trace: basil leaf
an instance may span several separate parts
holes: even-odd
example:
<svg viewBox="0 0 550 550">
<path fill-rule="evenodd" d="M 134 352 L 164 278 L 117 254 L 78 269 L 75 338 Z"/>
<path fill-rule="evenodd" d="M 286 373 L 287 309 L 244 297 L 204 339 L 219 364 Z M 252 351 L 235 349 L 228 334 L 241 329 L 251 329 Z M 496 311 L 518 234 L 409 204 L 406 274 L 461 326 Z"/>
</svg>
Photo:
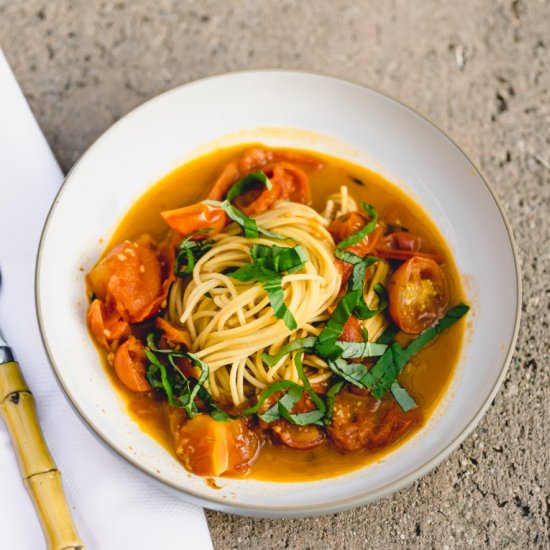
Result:
<svg viewBox="0 0 550 550">
<path fill-rule="evenodd" d="M 303 369 L 302 359 L 303 353 L 298 353 L 295 357 L 295 364 L 298 375 L 303 384 L 304 388 L 317 408 L 324 413 L 326 409 L 325 404 L 323 401 L 313 389 Z"/>
<path fill-rule="evenodd" d="M 315 347 L 316 353 L 328 359 L 335 359 L 341 355 L 341 350 L 336 346 L 336 342 L 343 332 L 344 326 L 350 316 L 357 305 L 361 295 L 362 290 L 353 290 L 345 295 L 339 302 L 330 318 L 322 331 L 319 335 Z"/>
<path fill-rule="evenodd" d="M 353 362 L 349 362 L 340 357 L 335 360 L 332 360 L 328 362 L 330 369 L 336 374 L 348 382 L 360 388 L 372 386 L 376 383 L 376 378 L 373 378 L 368 368 L 361 363 Z"/>
<path fill-rule="evenodd" d="M 284 292 L 282 286 L 282 277 L 278 275 L 277 279 L 273 278 L 263 282 L 263 286 L 268 295 L 269 300 L 274 312 L 275 317 L 283 320 L 288 329 L 292 331 L 297 329 L 298 327 L 296 320 L 293 315 L 284 302 Z"/>
<path fill-rule="evenodd" d="M 239 417 L 257 414 L 260 409 L 268 398 L 275 393 L 279 391 L 283 391 L 293 386 L 297 386 L 297 383 L 287 380 L 283 380 L 274 383 L 259 394 L 257 403 L 253 406 L 243 411 L 239 415 Z M 262 415 L 259 415 L 262 419 Z"/>
<path fill-rule="evenodd" d="M 209 372 L 208 366 L 192 353 L 186 353 L 186 357 L 190 360 L 193 365 L 197 366 L 200 370 L 200 374 L 198 379 L 189 393 L 185 396 L 186 402 L 182 405 L 191 419 L 195 410 L 196 410 L 195 399 L 200 389 L 204 387 L 204 384 L 208 378 Z M 175 365 L 174 366 L 183 378 L 184 375 Z M 169 356 L 170 360 L 173 356 Z"/>
<path fill-rule="evenodd" d="M 215 242 L 209 239 L 192 240 L 192 237 L 212 231 L 211 227 L 196 232 L 182 241 L 178 246 L 174 268 L 175 275 L 179 277 L 184 277 L 192 273 L 196 262 L 210 249 Z"/>
<path fill-rule="evenodd" d="M 266 353 L 262 353 L 262 359 L 269 367 L 273 367 L 275 365 L 285 356 L 292 352 L 300 350 L 312 350 L 316 341 L 315 335 L 310 337 L 300 338 L 296 339 L 281 347 L 275 355 L 270 355 Z"/>
<path fill-rule="evenodd" d="M 404 412 L 407 412 L 416 408 L 417 404 L 407 391 L 407 390 L 400 385 L 398 381 L 394 381 L 391 386 L 390 389 L 396 401 Z"/>
<path fill-rule="evenodd" d="M 160 349 L 155 343 L 153 333 L 149 333 L 146 338 L 147 346 L 144 351 L 150 363 L 146 371 L 146 377 L 153 388 L 162 390 L 165 394 L 169 404 L 176 407 L 183 408 L 190 418 L 199 412 L 198 408 L 195 402 L 196 397 L 200 396 L 212 416 L 216 416 L 218 420 L 226 420 L 230 417 L 217 406 L 204 386 L 208 378 L 209 372 L 208 366 L 192 353 L 174 350 L 170 348 Z M 201 370 L 198 380 L 186 377 L 181 371 L 176 360 L 184 357 Z M 164 364 L 156 355 L 162 355 L 167 359 L 168 365 Z"/>
<path fill-rule="evenodd" d="M 287 272 L 295 272 L 302 268 L 308 260 L 307 253 L 304 248 L 300 246 L 290 247 L 283 247 L 276 245 L 270 246 L 266 245 L 257 244 L 252 246 L 250 253 L 254 263 L 261 265 L 268 269 L 278 273 Z"/>
<path fill-rule="evenodd" d="M 396 335 L 399 330 L 392 322 L 384 331 L 380 337 L 376 341 L 377 344 L 383 344 L 388 345 L 392 343 Z"/>
<path fill-rule="evenodd" d="M 261 234 L 267 237 L 280 240 L 289 240 L 287 237 L 267 231 L 258 226 L 256 220 L 249 217 L 233 205 L 232 201 L 241 194 L 248 188 L 259 183 L 271 190 L 271 183 L 267 177 L 263 172 L 253 172 L 243 178 L 232 186 L 228 191 L 224 201 L 205 200 L 204 203 L 222 208 L 230 219 L 238 224 L 242 229 L 245 237 L 250 238 L 256 238 Z"/>
<path fill-rule="evenodd" d="M 337 248 L 334 253 L 335 257 L 347 263 L 354 265 L 359 263 L 363 261 L 362 257 L 354 253 Z"/>
<path fill-rule="evenodd" d="M 324 422 L 322 420 L 326 414 L 323 411 L 319 410 L 308 411 L 308 412 L 293 414 L 290 415 L 292 423 L 296 425 L 302 426 L 314 424 L 315 425 L 324 426 Z"/>
<path fill-rule="evenodd" d="M 278 409 L 281 416 L 291 423 L 293 423 L 293 416 L 291 413 L 292 409 L 301 398 L 305 390 L 300 386 L 296 385 L 289 388 L 287 392 L 281 397 L 277 403 Z"/>
<path fill-rule="evenodd" d="M 370 233 L 375 229 L 377 222 L 377 211 L 373 206 L 366 203 L 362 201 L 361 205 L 370 218 L 370 220 L 365 226 L 355 233 L 340 242 L 337 246 L 338 249 L 344 249 L 361 241 Z"/>
<path fill-rule="evenodd" d="M 427 329 L 415 339 L 404 350 L 399 344 L 395 343 L 391 345 L 373 367 L 370 372 L 376 378 L 376 383 L 371 387 L 369 386 L 374 397 L 380 398 L 388 391 L 412 356 L 418 352 L 446 329 L 454 324 L 468 312 L 470 308 L 466 304 L 461 303 L 449 311 L 438 323 Z"/>
<path fill-rule="evenodd" d="M 420 335 L 407 346 L 406 351 L 409 357 L 416 353 L 442 332 L 462 318 L 470 309 L 470 307 L 464 303 L 460 303 L 449 311 L 437 324 L 433 325 L 420 334 Z"/>
<path fill-rule="evenodd" d="M 387 350 L 387 345 L 378 343 L 378 341 L 374 343 L 366 341 L 362 342 L 352 342 L 338 341 L 334 344 L 342 350 L 341 357 L 345 359 L 356 359 L 370 357 L 377 357 L 382 355 Z"/>
<path fill-rule="evenodd" d="M 388 302 L 387 292 L 385 288 L 381 283 L 377 283 L 374 287 L 374 292 L 378 295 L 379 299 L 379 304 L 378 308 L 374 310 L 369 308 L 364 300 L 364 297 L 362 296 L 357 306 L 354 310 L 354 313 L 359 319 L 364 320 L 371 318 L 385 310 L 387 308 Z"/>
<path fill-rule="evenodd" d="M 146 377 L 153 388 L 163 389 L 170 405 L 174 405 L 173 391 L 172 384 L 169 378 L 166 366 L 162 362 L 158 360 L 154 353 L 147 349 L 145 349 L 145 354 L 150 363 L 146 372 Z M 158 376 L 160 373 L 160 382 Z"/>
</svg>

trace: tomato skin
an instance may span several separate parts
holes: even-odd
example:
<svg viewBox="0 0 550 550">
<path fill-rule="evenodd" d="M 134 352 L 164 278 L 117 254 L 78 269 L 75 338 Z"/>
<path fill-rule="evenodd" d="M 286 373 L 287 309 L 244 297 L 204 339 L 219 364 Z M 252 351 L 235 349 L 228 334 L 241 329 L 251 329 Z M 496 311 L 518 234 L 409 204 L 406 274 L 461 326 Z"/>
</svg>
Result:
<svg viewBox="0 0 550 550">
<path fill-rule="evenodd" d="M 390 445 L 405 434 L 408 430 L 421 421 L 421 413 L 417 409 L 404 413 L 393 399 L 376 400 L 369 394 L 353 392 L 348 388 L 344 388 L 335 398 L 332 421 L 326 430 L 333 444 L 342 451 L 353 452 L 365 449 L 373 450 Z"/>
<path fill-rule="evenodd" d="M 252 216 L 268 210 L 278 199 L 282 198 L 282 188 L 278 181 L 271 181 L 271 189 L 264 187 L 261 189 L 253 189 L 245 192 L 236 198 L 234 204 L 243 212 L 248 216 Z"/>
<path fill-rule="evenodd" d="M 446 278 L 442 270 L 434 260 L 418 256 L 413 256 L 399 267 L 392 275 L 388 283 L 389 311 L 391 317 L 403 332 L 415 335 L 420 333 L 443 317 L 449 301 Z"/>
<path fill-rule="evenodd" d="M 287 162 L 276 162 L 265 166 L 263 171 L 270 181 L 271 185 L 271 189 L 265 188 L 259 190 L 255 189 L 247 191 L 235 199 L 235 205 L 247 215 L 251 216 L 259 214 L 269 209 L 278 200 L 288 200 L 305 204 L 309 203 L 311 199 L 309 187 L 309 180 L 307 174 L 299 168 Z"/>
<path fill-rule="evenodd" d="M 162 331 L 166 339 L 173 343 L 183 345 L 187 349 L 191 349 L 192 342 L 191 341 L 191 337 L 188 331 L 180 326 L 178 326 L 171 322 L 158 316 L 155 322 L 155 326 Z"/>
<path fill-rule="evenodd" d="M 244 473 L 255 459 L 259 449 L 259 440 L 254 431 L 250 429 L 244 419 L 240 419 L 223 422 L 216 421 L 206 414 L 199 414 L 188 420 L 182 411 L 177 409 L 169 412 L 170 425 L 177 456 L 188 470 L 201 476 L 216 476 L 224 474 L 231 474 Z"/>
<path fill-rule="evenodd" d="M 421 237 L 415 233 L 404 231 L 397 231 L 387 235 L 379 240 L 376 246 L 375 254 L 380 257 L 385 259 L 406 260 L 414 256 L 422 257 L 434 260 L 438 263 L 442 263 L 443 259 L 441 255 L 434 253 L 421 251 L 423 245 L 423 241 Z"/>
<path fill-rule="evenodd" d="M 151 387 L 145 376 L 147 361 L 144 350 L 143 343 L 133 336 L 130 336 L 126 341 L 117 348 L 114 360 L 114 368 L 117 375 L 123 384 L 131 390 L 137 392 L 142 392 L 149 391 Z"/>
<path fill-rule="evenodd" d="M 342 215 L 335 219 L 330 225 L 328 229 L 332 236 L 336 244 L 344 240 L 364 227 L 368 222 L 367 218 L 361 212 L 353 211 Z M 382 235 L 382 228 L 378 225 L 372 232 L 367 235 L 360 241 L 346 248 L 345 250 L 361 257 L 368 255 L 375 249 Z"/>
<path fill-rule="evenodd" d="M 269 424 L 272 432 L 277 440 L 288 447 L 298 450 L 309 450 L 326 444 L 326 435 L 319 427 L 312 425 L 299 426 L 292 424 L 285 420 L 281 419 Z"/>
<path fill-rule="evenodd" d="M 288 165 L 292 171 L 304 173 L 292 163 L 304 165 L 314 169 L 319 169 L 323 164 L 318 160 L 303 154 L 291 151 L 281 151 L 271 150 L 260 147 L 255 147 L 244 152 L 240 159 L 227 163 L 212 187 L 207 198 L 213 200 L 224 200 L 229 188 L 241 178 L 250 173 L 258 170 L 269 171 L 274 164 Z M 284 198 L 297 202 L 308 202 L 309 185 L 306 190 L 299 184 L 297 189 Z M 247 215 L 261 212 L 268 208 L 276 199 L 273 194 L 267 193 L 256 207 L 251 208 Z M 244 204 L 250 205 L 258 194 L 256 193 L 254 198 Z M 286 194 L 279 192 L 279 196 Z"/>
<path fill-rule="evenodd" d="M 125 241 L 112 249 L 92 270 L 87 277 L 92 291 L 109 307 L 114 307 L 121 318 L 130 323 L 137 323 L 147 319 L 159 311 L 166 297 L 170 279 L 169 275 L 163 283 L 163 272 L 167 266 L 151 245 Z"/>
<path fill-rule="evenodd" d="M 266 166 L 265 171 L 272 183 L 277 183 L 282 189 L 281 197 L 284 199 L 308 205 L 311 201 L 311 196 L 308 177 L 306 173 L 295 165 L 283 161 Z"/>
<path fill-rule="evenodd" d="M 187 237 L 201 230 L 211 229 L 212 231 L 193 237 L 199 239 L 215 235 L 221 231 L 225 226 L 228 220 L 227 216 L 222 208 L 202 203 L 197 203 L 191 205 L 176 209 L 161 212 L 161 215 L 169 226 L 183 236 Z"/>
<path fill-rule="evenodd" d="M 359 212 L 355 211 L 351 211 L 336 218 L 330 225 L 328 229 L 329 233 L 331 234 L 335 242 L 338 243 L 360 230 L 367 222 L 367 218 Z"/>
<path fill-rule="evenodd" d="M 352 315 L 348 319 L 344 325 L 344 328 L 340 337 L 339 340 L 347 342 L 363 342 L 364 340 L 360 322 L 358 318 Z"/>
<path fill-rule="evenodd" d="M 109 307 L 102 301 L 96 298 L 91 302 L 87 315 L 87 319 L 90 330 L 97 343 L 107 350 L 111 349 L 112 345 L 117 342 L 122 338 L 129 335 L 130 329 L 129 325 L 113 307 Z"/>
</svg>

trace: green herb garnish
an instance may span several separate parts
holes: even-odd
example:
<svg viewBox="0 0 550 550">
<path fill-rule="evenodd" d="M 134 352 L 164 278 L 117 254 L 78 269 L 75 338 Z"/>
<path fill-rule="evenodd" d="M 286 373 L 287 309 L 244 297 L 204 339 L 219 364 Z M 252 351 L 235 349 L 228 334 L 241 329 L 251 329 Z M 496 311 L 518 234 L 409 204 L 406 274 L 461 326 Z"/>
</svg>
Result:
<svg viewBox="0 0 550 550">
<path fill-rule="evenodd" d="M 218 420 L 227 420 L 231 417 L 216 405 L 204 385 L 208 378 L 209 372 L 208 366 L 193 354 L 183 351 L 175 350 L 171 348 L 161 349 L 155 344 L 153 332 L 147 335 L 147 346 L 144 353 L 149 361 L 146 371 L 146 377 L 152 387 L 163 392 L 167 399 L 168 403 L 172 406 L 184 409 L 190 419 L 199 412 L 195 400 L 198 395 L 208 408 L 211 415 Z M 176 360 L 185 358 L 200 369 L 200 374 L 197 381 L 182 374 Z"/>
<path fill-rule="evenodd" d="M 297 326 L 296 320 L 284 302 L 284 291 L 282 287 L 283 271 L 294 272 L 304 267 L 307 260 L 307 254 L 301 246 L 287 247 L 259 245 L 254 245 L 250 250 L 252 263 L 241 267 L 229 273 L 229 276 L 243 282 L 248 282 L 252 281 L 261 283 L 268 296 L 276 318 L 282 319 L 289 330 L 295 330 Z"/>
<path fill-rule="evenodd" d="M 242 229 L 245 237 L 250 238 L 257 238 L 261 234 L 267 237 L 280 240 L 289 240 L 289 238 L 278 234 L 272 233 L 259 227 L 255 219 L 249 217 L 232 204 L 233 200 L 249 188 L 258 184 L 265 186 L 267 189 L 271 189 L 271 183 L 265 174 L 261 170 L 247 175 L 232 186 L 229 190 L 224 201 L 205 200 L 204 203 L 212 206 L 216 206 L 222 208 L 230 219 L 237 223 Z"/>
<path fill-rule="evenodd" d="M 178 246 L 174 268 L 175 275 L 179 277 L 186 277 L 192 273 L 196 263 L 208 250 L 210 250 L 215 241 L 208 239 L 192 240 L 193 237 L 198 235 L 207 233 L 212 231 L 211 227 L 196 232 L 182 241 Z"/>
<path fill-rule="evenodd" d="M 353 254 L 349 259 L 353 261 L 353 270 L 348 285 L 348 291 L 339 302 L 323 330 L 319 335 L 315 347 L 316 353 L 330 360 L 334 360 L 342 354 L 342 352 L 337 343 L 344 329 L 345 324 L 351 315 L 356 315 L 360 318 L 366 318 L 379 312 L 377 311 L 373 313 L 367 306 L 364 300 L 363 293 L 364 282 L 366 269 L 371 265 L 380 259 L 373 256 L 368 256 L 361 258 Z M 356 261 L 357 257 L 361 261 Z"/>
<path fill-rule="evenodd" d="M 369 389 L 375 399 L 381 399 L 392 386 L 405 366 L 413 356 L 438 335 L 457 321 L 468 312 L 469 306 L 461 303 L 449 311 L 438 323 L 427 329 L 408 345 L 405 349 L 395 342 L 389 346 L 371 369 L 360 363 L 350 363 L 341 357 L 328 363 L 333 372 L 356 386 Z M 393 394 L 399 397 L 398 404 L 401 400 L 408 406 L 405 402 L 404 388 L 393 386 Z"/>
<path fill-rule="evenodd" d="M 377 222 L 377 211 L 372 205 L 368 204 L 363 201 L 361 205 L 371 220 L 362 228 L 339 243 L 337 246 L 338 249 L 344 249 L 357 243 L 361 241 L 370 233 L 375 229 Z"/>
</svg>

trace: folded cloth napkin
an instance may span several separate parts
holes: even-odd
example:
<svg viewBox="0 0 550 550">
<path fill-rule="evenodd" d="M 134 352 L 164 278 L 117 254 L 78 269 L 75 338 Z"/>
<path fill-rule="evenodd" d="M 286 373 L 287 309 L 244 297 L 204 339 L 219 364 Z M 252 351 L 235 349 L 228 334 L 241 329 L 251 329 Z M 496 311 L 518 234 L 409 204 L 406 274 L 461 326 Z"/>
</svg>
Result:
<svg viewBox="0 0 550 550">
<path fill-rule="evenodd" d="M 46 142 L 0 50 L 0 268 L 2 272 L 2 288 L 0 294 L 0 326 L 16 357 L 37 403 L 38 414 L 46 440 L 62 474 L 66 494 L 79 532 L 88 549 L 113 550 L 130 549 L 211 549 L 212 545 L 203 511 L 189 504 L 121 459 L 95 438 L 73 411 L 56 382 L 41 342 L 34 306 L 34 283 L 35 261 L 41 229 L 49 207 L 62 180 L 63 175 Z M 38 521 L 17 467 L 13 450 L 5 427 L 0 421 L 0 548 L 14 550 L 34 550 L 45 546 Z"/>
</svg>

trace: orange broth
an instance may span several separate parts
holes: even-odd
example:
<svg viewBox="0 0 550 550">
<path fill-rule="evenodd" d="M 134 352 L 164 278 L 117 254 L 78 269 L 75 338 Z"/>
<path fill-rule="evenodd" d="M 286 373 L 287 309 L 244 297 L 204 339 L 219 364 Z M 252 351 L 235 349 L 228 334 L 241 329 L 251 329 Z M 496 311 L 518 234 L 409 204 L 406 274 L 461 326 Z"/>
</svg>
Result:
<svg viewBox="0 0 550 550">
<path fill-rule="evenodd" d="M 401 225 L 420 235 L 429 248 L 438 250 L 445 259 L 442 267 L 447 277 L 451 305 L 457 304 L 463 297 L 459 276 L 447 246 L 438 229 L 417 204 L 397 187 L 378 174 L 349 162 L 315 152 L 301 151 L 322 160 L 325 164 L 320 170 L 309 172 L 314 209 L 321 211 L 329 194 L 337 192 L 341 185 L 347 185 L 350 193 L 357 200 L 364 200 L 374 205 L 382 220 L 390 210 L 398 208 Z M 216 151 L 186 163 L 162 179 L 141 197 L 124 216 L 105 251 L 126 239 L 133 239 L 146 232 L 159 240 L 166 235 L 168 228 L 159 213 L 164 210 L 171 209 L 196 202 L 204 198 L 211 185 L 227 162 L 256 144 L 248 144 Z M 301 451 L 268 442 L 263 447 L 246 476 L 260 480 L 282 482 L 315 480 L 340 475 L 361 467 L 390 452 L 419 430 L 423 425 L 417 425 L 398 441 L 378 451 L 365 450 L 353 453 L 342 453 L 329 444 L 311 450 Z M 449 384 L 459 357 L 465 324 L 463 319 L 447 330 L 412 359 L 401 374 L 399 380 L 415 399 L 426 423 Z M 129 412 L 141 429 L 152 437 L 176 458 L 162 402 L 154 401 L 146 395 L 130 392 L 119 380 L 104 359 L 105 368 L 113 384 L 127 404 Z M 182 475 L 186 474 L 182 465 Z"/>
</svg>

